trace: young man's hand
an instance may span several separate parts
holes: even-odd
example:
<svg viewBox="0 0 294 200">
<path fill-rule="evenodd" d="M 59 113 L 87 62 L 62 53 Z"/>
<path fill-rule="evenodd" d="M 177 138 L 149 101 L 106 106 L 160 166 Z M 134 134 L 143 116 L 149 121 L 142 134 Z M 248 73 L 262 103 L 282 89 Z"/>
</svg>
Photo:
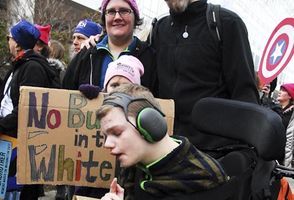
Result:
<svg viewBox="0 0 294 200">
<path fill-rule="evenodd" d="M 110 192 L 105 194 L 102 198 L 101 200 L 123 200 L 124 198 L 124 190 L 117 182 L 117 178 L 114 178 L 110 186 Z"/>
</svg>

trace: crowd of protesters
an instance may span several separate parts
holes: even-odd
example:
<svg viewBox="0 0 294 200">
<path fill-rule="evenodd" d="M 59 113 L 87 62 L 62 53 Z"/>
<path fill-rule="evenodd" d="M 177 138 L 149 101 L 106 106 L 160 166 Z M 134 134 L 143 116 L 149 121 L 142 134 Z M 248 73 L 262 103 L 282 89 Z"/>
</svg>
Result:
<svg viewBox="0 0 294 200">
<path fill-rule="evenodd" d="M 135 29 L 143 23 L 136 0 L 103 0 L 101 4 L 101 25 L 89 19 L 82 19 L 76 26 L 72 37 L 73 55 L 68 65 L 62 61 L 65 49 L 60 42 L 52 39 L 50 35 L 51 25 L 34 25 L 23 18 L 10 28 L 7 37 L 11 59 L 12 69 L 1 83 L 0 132 L 12 138 L 17 138 L 18 103 L 20 86 L 32 86 L 78 90 L 88 99 L 95 99 L 101 91 L 110 93 L 109 100 L 105 100 L 97 115 L 101 122 L 101 128 L 107 137 L 105 145 L 117 158 L 120 165 L 120 172 L 111 184 L 110 191 L 97 187 L 57 186 L 56 199 L 72 199 L 73 195 L 101 198 L 104 200 L 163 199 L 167 197 L 196 199 L 195 193 L 213 188 L 226 183 L 230 178 L 217 160 L 224 155 L 210 154 L 208 150 L 230 145 L 236 145 L 238 141 L 220 138 L 199 133 L 195 134 L 191 121 L 191 112 L 195 103 L 202 98 L 209 97 L 223 98 L 263 105 L 269 109 L 273 108 L 281 116 L 287 138 L 284 158 L 280 162 L 288 167 L 293 167 L 294 123 L 293 119 L 294 83 L 286 83 L 282 85 L 275 101 L 271 97 L 269 85 L 256 85 L 257 78 L 255 71 L 246 27 L 241 18 L 234 12 L 221 8 L 219 15 L 222 25 L 219 31 L 221 39 L 216 42 L 207 23 L 207 0 L 165 0 L 170 10 L 170 15 L 158 20 L 153 26 L 147 41 L 143 41 L 134 35 Z M 148 131 L 143 131 L 138 121 L 145 110 L 158 120 L 162 120 L 162 112 L 154 97 L 165 99 L 173 99 L 175 103 L 174 136 L 169 136 L 165 129 Z M 19 185 L 16 181 L 16 162 L 17 156 L 15 150 L 10 166 L 9 180 L 5 200 L 15 199 L 34 200 L 43 195 L 42 185 Z M 130 112 L 126 114 L 126 108 L 134 99 L 138 100 L 136 107 Z M 159 131 L 160 138 L 153 140 L 153 135 Z M 268 105 L 263 102 L 266 96 Z M 275 105 L 269 108 L 268 104 Z M 190 177 L 187 181 L 184 177 Z"/>
</svg>

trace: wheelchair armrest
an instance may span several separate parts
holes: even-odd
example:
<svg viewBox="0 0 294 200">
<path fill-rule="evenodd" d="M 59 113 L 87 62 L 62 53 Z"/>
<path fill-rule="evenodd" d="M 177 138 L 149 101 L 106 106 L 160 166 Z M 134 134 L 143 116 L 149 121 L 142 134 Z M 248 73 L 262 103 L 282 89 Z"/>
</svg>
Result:
<svg viewBox="0 0 294 200">
<path fill-rule="evenodd" d="M 273 174 L 276 178 L 281 179 L 283 177 L 288 177 L 294 179 L 294 169 L 292 168 L 287 167 L 277 164 L 273 172 Z"/>
<path fill-rule="evenodd" d="M 277 160 L 283 157 L 286 138 L 284 127 L 280 116 L 271 110 L 256 104 L 219 98 L 208 97 L 200 100 L 195 104 L 192 113 L 192 122 L 197 131 L 207 134 L 215 135 L 240 141 L 240 142 L 248 144 L 254 147 L 258 155 L 265 160 Z"/>
</svg>

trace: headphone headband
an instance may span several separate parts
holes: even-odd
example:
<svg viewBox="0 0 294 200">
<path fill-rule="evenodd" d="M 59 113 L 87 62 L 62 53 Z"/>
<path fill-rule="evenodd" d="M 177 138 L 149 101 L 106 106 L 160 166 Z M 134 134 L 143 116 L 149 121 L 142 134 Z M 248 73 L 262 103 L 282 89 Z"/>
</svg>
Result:
<svg viewBox="0 0 294 200">
<path fill-rule="evenodd" d="M 150 107 L 155 109 L 156 110 L 164 117 L 165 117 L 165 114 L 158 108 L 145 98 L 142 97 L 138 98 L 131 97 L 130 95 L 120 92 L 115 92 L 105 98 L 102 105 L 111 105 L 115 107 L 121 107 L 123 110 L 127 118 L 128 108 L 128 107 L 132 102 L 139 101 L 143 101 L 147 102 L 150 106 Z"/>
</svg>

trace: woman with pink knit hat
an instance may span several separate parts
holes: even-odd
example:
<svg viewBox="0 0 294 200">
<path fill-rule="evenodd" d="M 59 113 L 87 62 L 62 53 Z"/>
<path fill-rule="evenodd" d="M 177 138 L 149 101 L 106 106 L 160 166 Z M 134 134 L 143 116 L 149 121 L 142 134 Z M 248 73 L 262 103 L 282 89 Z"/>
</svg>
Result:
<svg viewBox="0 0 294 200">
<path fill-rule="evenodd" d="M 294 167 L 293 157 L 294 143 L 294 117 L 293 112 L 294 104 L 293 106 L 294 100 L 294 83 L 287 83 L 289 84 L 285 84 L 281 85 L 279 93 L 277 99 L 282 109 L 282 111 L 281 115 L 283 124 L 284 124 L 286 137 L 285 154 L 283 164 L 287 167 Z"/>
<path fill-rule="evenodd" d="M 154 86 L 156 81 L 155 60 L 154 61 L 155 54 L 154 50 L 145 42 L 142 41 L 133 34 L 136 27 L 141 25 L 142 23 L 136 0 L 103 0 L 101 4 L 101 24 L 105 30 L 106 35 L 94 46 L 90 47 L 89 49 L 83 48 L 74 58 L 69 65 L 63 81 L 63 87 L 67 89 L 71 89 L 75 90 L 78 89 L 89 99 L 96 98 L 99 92 L 104 86 L 104 82 L 107 69 L 110 63 L 117 60 L 123 55 L 131 55 L 136 57 L 144 65 L 144 74 L 141 78 L 141 84 L 151 90 Z"/>
<path fill-rule="evenodd" d="M 120 84 L 129 83 L 141 84 L 141 78 L 140 78 L 144 73 L 144 68 L 142 63 L 136 57 L 128 55 L 122 55 L 122 56 L 117 59 L 117 60 L 110 63 L 109 64 L 106 73 L 104 83 L 104 87 L 103 91 L 108 93 L 112 91 L 112 90 L 120 85 Z"/>
<path fill-rule="evenodd" d="M 282 109 L 282 115 L 283 123 L 286 129 L 289 122 L 291 116 L 293 112 L 293 107 L 294 107 L 293 103 L 294 99 L 294 83 L 287 83 L 289 84 L 285 84 L 281 85 L 279 93 L 277 99 Z"/>
</svg>

